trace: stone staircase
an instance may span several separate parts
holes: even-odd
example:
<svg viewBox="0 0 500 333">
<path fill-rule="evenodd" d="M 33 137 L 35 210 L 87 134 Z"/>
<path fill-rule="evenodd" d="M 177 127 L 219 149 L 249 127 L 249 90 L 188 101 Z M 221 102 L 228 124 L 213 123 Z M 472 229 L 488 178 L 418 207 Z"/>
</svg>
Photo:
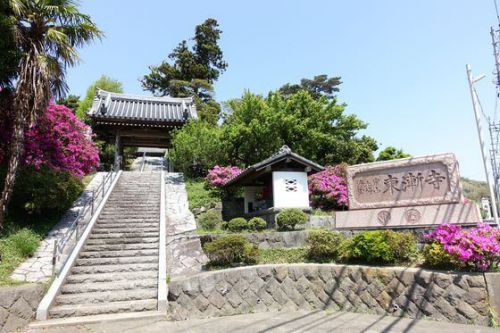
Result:
<svg viewBox="0 0 500 333">
<path fill-rule="evenodd" d="M 139 311 L 157 310 L 158 282 L 160 204 L 161 194 L 161 172 L 123 172 L 101 213 L 62 288 L 49 311 L 49 318 L 56 318 Z"/>
</svg>

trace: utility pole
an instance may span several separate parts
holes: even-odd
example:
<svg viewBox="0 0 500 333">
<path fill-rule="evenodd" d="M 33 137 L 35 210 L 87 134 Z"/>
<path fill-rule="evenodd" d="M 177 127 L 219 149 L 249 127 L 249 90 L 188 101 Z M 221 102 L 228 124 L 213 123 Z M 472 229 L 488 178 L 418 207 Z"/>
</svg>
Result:
<svg viewBox="0 0 500 333">
<path fill-rule="evenodd" d="M 466 69 L 470 91 L 472 100 L 472 104 L 474 112 L 476 123 L 479 141 L 481 149 L 482 156 L 485 173 L 486 178 L 490 194 L 491 206 L 492 206 L 494 222 L 500 227 L 498 216 L 498 210 L 493 187 L 491 182 L 488 168 L 487 157 L 485 150 L 484 142 L 480 121 L 480 115 L 478 109 L 478 98 L 474 86 L 474 84 L 485 77 L 485 75 L 482 75 L 476 78 L 473 78 L 470 65 L 466 65 Z"/>
</svg>

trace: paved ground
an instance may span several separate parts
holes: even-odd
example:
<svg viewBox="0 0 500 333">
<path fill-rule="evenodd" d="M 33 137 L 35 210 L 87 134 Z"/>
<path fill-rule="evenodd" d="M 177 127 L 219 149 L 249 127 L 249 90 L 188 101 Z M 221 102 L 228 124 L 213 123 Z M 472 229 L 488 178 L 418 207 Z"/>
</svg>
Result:
<svg viewBox="0 0 500 333">
<path fill-rule="evenodd" d="M 217 333 L 230 332 L 234 333 L 295 332 L 358 332 L 362 333 L 387 332 L 426 333 L 432 332 L 447 333 L 500 333 L 499 329 L 484 327 L 445 323 L 423 320 L 415 320 L 403 318 L 344 312 L 333 312 L 317 311 L 315 312 L 307 312 L 263 313 L 217 318 L 172 322 L 160 319 L 141 319 L 80 325 L 54 327 L 41 329 L 28 329 L 27 332 L 36 333 L 119 333 L 145 332 L 152 333 Z"/>
<path fill-rule="evenodd" d="M 188 199 L 183 177 L 182 173 L 166 173 L 165 177 L 166 203 L 166 208 L 167 220 L 166 224 L 167 238 L 167 273 L 172 278 L 187 276 L 198 273 L 202 270 L 202 267 L 208 260 L 201 247 L 199 237 L 196 233 L 197 225 L 193 214 L 189 209 Z"/>
<path fill-rule="evenodd" d="M 26 282 L 46 282 L 51 278 L 52 272 L 52 261 L 54 245 L 54 241 L 62 236 L 74 222 L 79 212 L 83 208 L 83 204 L 91 197 L 92 189 L 97 189 L 106 173 L 104 172 L 98 172 L 80 196 L 62 218 L 60 222 L 51 229 L 46 237 L 40 244 L 34 255 L 18 266 L 11 276 L 14 280 Z M 100 204 L 102 197 L 98 196 L 95 203 L 95 208 Z"/>
<path fill-rule="evenodd" d="M 145 158 L 141 157 L 137 157 L 132 163 L 130 167 L 130 171 L 151 171 L 166 170 L 165 165 L 164 158 L 162 157 L 146 156 Z"/>
</svg>

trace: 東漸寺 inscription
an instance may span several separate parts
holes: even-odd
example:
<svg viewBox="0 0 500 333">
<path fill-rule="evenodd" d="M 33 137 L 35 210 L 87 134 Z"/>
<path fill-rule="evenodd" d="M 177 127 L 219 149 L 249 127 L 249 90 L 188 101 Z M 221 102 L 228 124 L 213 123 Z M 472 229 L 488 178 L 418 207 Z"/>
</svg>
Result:
<svg viewBox="0 0 500 333">
<path fill-rule="evenodd" d="M 352 166 L 347 169 L 347 179 L 349 194 L 349 209 L 361 209 L 387 207 L 392 207 L 460 202 L 461 192 L 459 184 L 458 164 L 453 154 L 444 154 L 422 157 Z"/>
</svg>

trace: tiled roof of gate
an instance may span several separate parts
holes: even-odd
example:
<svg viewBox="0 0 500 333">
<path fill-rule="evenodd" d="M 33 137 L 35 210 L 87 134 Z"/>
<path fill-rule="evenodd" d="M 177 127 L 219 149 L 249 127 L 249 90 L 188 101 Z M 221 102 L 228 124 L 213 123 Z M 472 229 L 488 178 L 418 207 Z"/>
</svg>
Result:
<svg viewBox="0 0 500 333">
<path fill-rule="evenodd" d="M 91 118 L 101 121 L 109 120 L 112 121 L 130 121 L 164 123 L 183 123 L 190 118 L 197 118 L 196 108 L 192 97 L 184 98 L 141 96 L 109 92 L 99 89 L 96 94 L 89 114 Z"/>
</svg>

